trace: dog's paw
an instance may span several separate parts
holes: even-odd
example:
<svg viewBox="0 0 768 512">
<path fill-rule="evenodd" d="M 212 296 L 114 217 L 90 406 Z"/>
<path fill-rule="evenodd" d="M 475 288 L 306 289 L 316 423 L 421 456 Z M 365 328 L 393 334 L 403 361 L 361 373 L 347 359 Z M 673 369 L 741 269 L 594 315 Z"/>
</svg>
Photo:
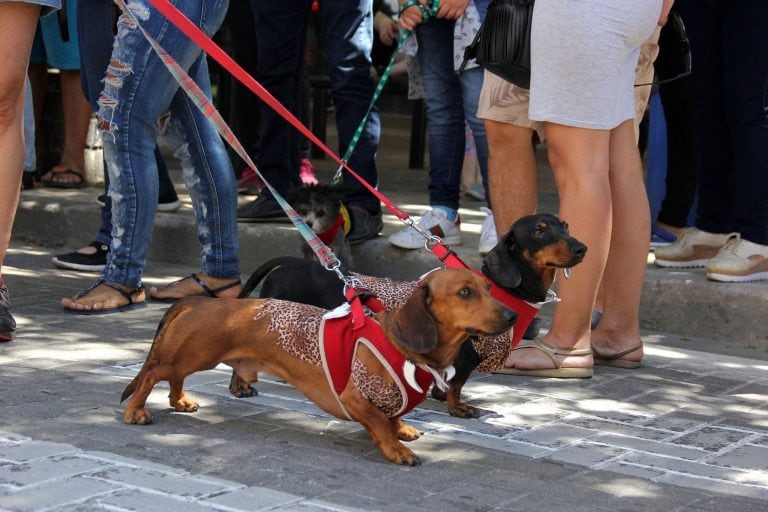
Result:
<svg viewBox="0 0 768 512">
<path fill-rule="evenodd" d="M 125 424 L 129 424 L 146 425 L 152 423 L 152 418 L 150 414 L 144 409 L 137 409 L 133 410 L 126 410 L 124 414 L 124 418 L 123 420 Z"/>
<path fill-rule="evenodd" d="M 456 404 L 448 407 L 448 412 L 451 416 L 469 419 L 472 418 L 477 418 L 481 416 L 483 412 L 482 410 L 462 402 Z"/>
<path fill-rule="evenodd" d="M 174 403 L 171 404 L 175 411 L 180 412 L 186 412 L 190 413 L 195 412 L 200 408 L 197 402 L 188 397 L 184 396 Z"/>
<path fill-rule="evenodd" d="M 256 396 L 258 395 L 258 391 L 234 372 L 233 373 L 229 386 L 229 390 L 232 395 L 237 398 L 246 398 Z"/>
<path fill-rule="evenodd" d="M 421 464 L 419 457 L 415 455 L 412 451 L 400 443 L 387 447 L 382 447 L 382 452 L 389 461 L 399 465 L 415 466 Z"/>
<path fill-rule="evenodd" d="M 433 399 L 440 401 L 446 401 L 447 397 L 446 393 L 435 386 L 433 386 L 431 391 L 431 395 Z"/>
<path fill-rule="evenodd" d="M 405 441 L 413 441 L 417 439 L 421 436 L 422 432 L 412 426 L 402 423 L 397 431 L 397 436 L 400 440 Z"/>
</svg>

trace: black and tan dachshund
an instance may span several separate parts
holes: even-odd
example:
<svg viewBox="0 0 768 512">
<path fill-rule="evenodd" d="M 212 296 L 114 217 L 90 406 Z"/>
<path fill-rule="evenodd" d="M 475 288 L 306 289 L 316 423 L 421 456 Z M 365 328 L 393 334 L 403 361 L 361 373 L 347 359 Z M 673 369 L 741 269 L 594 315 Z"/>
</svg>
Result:
<svg viewBox="0 0 768 512">
<path fill-rule="evenodd" d="M 482 272 L 489 279 L 510 293 L 529 303 L 543 302 L 559 268 L 570 268 L 583 261 L 587 247 L 569 234 L 567 223 L 552 214 L 538 214 L 523 217 L 515 223 L 483 260 Z M 326 309 L 333 309 L 344 302 L 343 284 L 336 274 L 325 269 L 319 263 L 294 257 L 279 257 L 266 262 L 253 273 L 244 286 L 240 296 L 247 297 L 263 281 L 259 296 L 275 298 L 314 305 Z M 506 334 L 492 337 L 477 336 L 464 343 L 454 363 L 456 374 L 451 381 L 447 396 L 435 388 L 432 393 L 434 398 L 447 400 L 449 414 L 461 417 L 476 417 L 480 411 L 460 401 L 461 389 L 474 369 L 489 372 L 502 367 L 510 348 L 510 336 Z M 399 281 L 353 273 L 364 287 L 376 295 L 386 308 L 400 307 L 418 284 L 414 281 Z M 248 396 L 253 392 L 233 375 L 230 391 L 237 396 Z"/>
</svg>

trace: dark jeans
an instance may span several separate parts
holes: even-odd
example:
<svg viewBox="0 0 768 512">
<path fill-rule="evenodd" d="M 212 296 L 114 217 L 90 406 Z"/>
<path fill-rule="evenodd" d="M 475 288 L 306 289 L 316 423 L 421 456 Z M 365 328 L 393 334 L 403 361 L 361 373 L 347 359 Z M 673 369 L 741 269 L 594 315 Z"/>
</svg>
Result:
<svg viewBox="0 0 768 512">
<path fill-rule="evenodd" d="M 674 227 L 682 228 L 687 226 L 690 213 L 693 206 L 696 192 L 698 168 L 698 151 L 694 117 L 694 109 L 690 76 L 659 85 L 659 93 L 665 117 L 667 133 L 667 154 L 666 191 L 657 217 L 658 221 Z M 676 45 L 668 37 L 673 37 L 667 30 L 662 30 L 659 42 L 659 53 L 654 65 L 656 76 L 662 79 L 674 76 L 682 71 L 679 61 L 670 52 L 675 51 Z"/>
<path fill-rule="evenodd" d="M 111 58 L 115 23 L 120 10 L 112 0 L 78 0 L 77 20 L 78 26 L 78 40 L 81 64 L 81 86 L 85 96 L 96 113 L 99 108 L 97 101 L 103 89 L 103 79 Z M 105 197 L 105 204 L 101 211 L 101 222 L 96 241 L 110 246 L 111 240 L 112 221 L 111 200 L 108 193 Z M 155 147 L 155 157 L 157 161 L 160 197 L 173 193 L 175 189 L 169 175 L 167 167 L 157 147 Z M 104 168 L 105 187 L 109 187 L 109 181 L 106 164 Z"/>
<path fill-rule="evenodd" d="M 699 201 L 696 228 L 715 233 L 740 232 L 743 238 L 759 244 L 768 245 L 768 120 L 766 113 L 766 91 L 768 80 L 768 4 L 763 0 L 679 0 L 676 4 L 686 26 L 691 44 L 693 64 L 692 87 L 696 113 L 696 124 L 699 137 Z"/>
<path fill-rule="evenodd" d="M 375 86 L 370 75 L 372 35 L 372 0 L 325 0 L 320 3 L 320 15 L 339 138 L 339 154 L 343 155 L 371 101 Z M 275 97 L 298 118 L 302 119 L 301 94 L 301 83 L 304 64 L 304 55 L 311 0 L 251 0 L 255 29 L 257 57 L 255 78 Z M 301 134 L 268 106 L 263 104 L 260 113 L 260 148 L 257 162 L 260 171 L 275 189 L 282 194 L 301 185 L 299 174 Z M 374 160 L 380 137 L 380 122 L 378 113 L 374 108 L 349 163 L 350 167 L 371 185 L 377 185 L 377 172 Z M 351 176 L 345 175 L 345 186 L 350 190 L 345 198 L 348 203 L 359 205 L 372 213 L 380 212 L 379 201 Z M 254 41 L 235 41 L 235 44 L 254 44 Z"/>
</svg>

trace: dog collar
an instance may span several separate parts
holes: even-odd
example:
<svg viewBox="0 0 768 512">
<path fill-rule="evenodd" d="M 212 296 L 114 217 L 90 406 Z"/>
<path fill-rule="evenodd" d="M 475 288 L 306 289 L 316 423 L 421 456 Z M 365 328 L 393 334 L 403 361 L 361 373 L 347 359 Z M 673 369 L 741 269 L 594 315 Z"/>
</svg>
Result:
<svg viewBox="0 0 768 512">
<path fill-rule="evenodd" d="M 326 230 L 321 233 L 318 233 L 318 237 L 327 245 L 331 243 L 336 237 L 339 229 L 342 227 L 346 236 L 351 230 L 351 217 L 346 207 L 342 203 L 339 214 L 332 225 Z"/>
</svg>

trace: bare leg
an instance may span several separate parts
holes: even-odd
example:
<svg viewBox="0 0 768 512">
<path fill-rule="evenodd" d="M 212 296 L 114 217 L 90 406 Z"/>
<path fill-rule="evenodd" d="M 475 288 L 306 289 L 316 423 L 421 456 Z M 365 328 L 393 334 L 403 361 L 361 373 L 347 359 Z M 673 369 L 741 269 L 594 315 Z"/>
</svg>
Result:
<svg viewBox="0 0 768 512">
<path fill-rule="evenodd" d="M 0 3 L 0 52 L 3 56 L 3 64 L 0 68 L 0 156 L 0 234 L 0 269 L 8 247 L 19 194 L 24 155 L 23 116 L 25 81 L 27 67 L 40 6 L 17 2 Z"/>
<path fill-rule="evenodd" d="M 640 344 L 639 323 L 639 311 L 647 260 L 648 240 L 650 236 L 650 212 L 642 174 L 642 163 L 633 136 L 632 126 L 628 121 L 611 131 L 610 180 L 613 209 L 610 251 L 603 276 L 603 315 L 592 339 L 601 354 L 611 354 Z M 638 362 L 642 356 L 642 348 L 622 358 Z"/>
<path fill-rule="evenodd" d="M 60 160 L 60 165 L 67 166 L 80 170 L 84 169 L 84 148 L 92 110 L 82 91 L 80 84 L 80 70 L 62 70 L 60 74 L 61 84 L 63 119 L 64 123 L 64 143 Z"/>
<path fill-rule="evenodd" d="M 486 119 L 484 123 L 489 147 L 488 178 L 496 228 L 499 237 L 503 236 L 514 222 L 523 216 L 535 213 L 538 196 L 538 178 L 535 153 L 532 143 L 533 129 Z"/>
<path fill-rule="evenodd" d="M 560 216 L 568 220 L 572 234 L 587 245 L 589 250 L 584 260 L 574 272 L 572 279 L 559 281 L 558 290 L 562 300 L 556 307 L 550 332 L 544 338 L 544 342 L 553 347 L 565 349 L 584 349 L 590 346 L 590 316 L 608 253 L 611 228 L 611 189 L 609 179 L 610 132 L 605 130 L 593 130 L 546 123 L 545 127 L 548 144 L 548 154 L 560 196 Z M 504 366 L 524 369 L 552 368 L 552 361 L 541 351 L 533 349 L 511 351 Z M 558 362 L 564 367 L 592 367 L 591 356 L 558 356 Z"/>
</svg>

